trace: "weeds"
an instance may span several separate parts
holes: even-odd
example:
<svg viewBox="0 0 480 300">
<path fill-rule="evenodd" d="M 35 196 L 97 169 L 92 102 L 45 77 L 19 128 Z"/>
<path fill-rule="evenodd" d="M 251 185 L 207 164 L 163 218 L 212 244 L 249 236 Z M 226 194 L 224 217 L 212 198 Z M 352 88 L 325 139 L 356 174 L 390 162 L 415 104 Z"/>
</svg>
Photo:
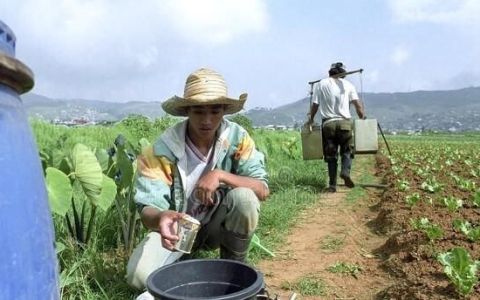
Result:
<svg viewBox="0 0 480 300">
<path fill-rule="evenodd" d="M 294 291 L 299 293 L 304 296 L 325 296 L 327 292 L 327 286 L 323 280 L 318 276 L 314 274 L 310 274 L 296 280 L 296 281 L 292 283 L 288 282 L 283 282 L 281 286 L 282 289 Z"/>
<path fill-rule="evenodd" d="M 357 278 L 357 276 L 362 270 L 360 266 L 356 264 L 352 264 L 343 262 L 337 262 L 331 266 L 327 268 L 328 271 L 332 273 L 338 273 L 346 275 L 349 275 L 354 277 Z"/>
</svg>

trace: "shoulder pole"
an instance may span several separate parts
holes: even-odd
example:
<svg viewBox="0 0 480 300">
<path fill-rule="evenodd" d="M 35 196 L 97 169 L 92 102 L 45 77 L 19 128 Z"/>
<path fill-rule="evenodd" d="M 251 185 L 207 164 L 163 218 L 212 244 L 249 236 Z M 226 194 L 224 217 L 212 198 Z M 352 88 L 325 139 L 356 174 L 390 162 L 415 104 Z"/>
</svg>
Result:
<svg viewBox="0 0 480 300">
<path fill-rule="evenodd" d="M 345 72 L 341 73 L 330 76 L 335 78 L 344 76 L 356 73 L 362 73 L 363 71 L 363 69 L 352 70 L 354 71 Z M 309 84 L 313 85 L 313 84 L 318 82 L 322 79 L 318 79 L 320 80 L 310 81 Z"/>
</svg>

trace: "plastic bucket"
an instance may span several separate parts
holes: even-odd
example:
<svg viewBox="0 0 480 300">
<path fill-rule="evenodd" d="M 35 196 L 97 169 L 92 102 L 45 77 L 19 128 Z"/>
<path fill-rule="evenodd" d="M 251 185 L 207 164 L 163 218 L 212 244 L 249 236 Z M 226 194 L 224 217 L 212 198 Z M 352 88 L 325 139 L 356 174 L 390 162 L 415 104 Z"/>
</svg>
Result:
<svg viewBox="0 0 480 300">
<path fill-rule="evenodd" d="M 147 279 L 147 289 L 156 299 L 165 300 L 199 300 L 203 299 L 220 300 L 233 300 L 256 299 L 256 295 L 262 291 L 264 283 L 263 279 L 263 275 L 246 264 L 232 260 L 220 259 L 192 259 L 164 266 L 153 272 Z"/>
</svg>

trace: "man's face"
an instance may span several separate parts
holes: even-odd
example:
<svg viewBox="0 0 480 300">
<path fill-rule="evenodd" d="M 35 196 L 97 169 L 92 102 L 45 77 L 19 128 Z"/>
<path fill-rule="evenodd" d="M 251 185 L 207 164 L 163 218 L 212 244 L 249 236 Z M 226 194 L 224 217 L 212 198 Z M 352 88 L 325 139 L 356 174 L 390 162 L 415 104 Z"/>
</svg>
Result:
<svg viewBox="0 0 480 300">
<path fill-rule="evenodd" d="M 223 105 L 205 105 L 201 106 L 192 106 L 187 109 L 187 113 L 189 121 L 189 132 L 197 137 L 206 138 L 212 138 L 219 127 L 221 122 L 224 115 L 225 109 Z"/>
</svg>

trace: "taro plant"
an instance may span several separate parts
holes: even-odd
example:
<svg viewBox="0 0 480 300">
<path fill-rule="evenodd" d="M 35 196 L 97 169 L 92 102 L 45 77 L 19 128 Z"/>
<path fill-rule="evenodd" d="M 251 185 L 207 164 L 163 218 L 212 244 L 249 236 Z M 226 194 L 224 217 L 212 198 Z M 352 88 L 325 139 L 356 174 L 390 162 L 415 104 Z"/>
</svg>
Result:
<svg viewBox="0 0 480 300">
<path fill-rule="evenodd" d="M 430 241 L 431 241 L 442 238 L 443 236 L 443 229 L 438 225 L 430 222 L 428 218 L 421 218 L 417 220 L 410 220 L 411 225 L 415 230 L 419 230 L 425 232 Z"/>
<path fill-rule="evenodd" d="M 460 231 L 465 235 L 472 241 L 479 241 L 480 239 L 480 226 L 473 227 L 468 221 L 457 219 L 453 221 L 453 225 L 455 229 Z"/>
<path fill-rule="evenodd" d="M 480 266 L 480 261 L 473 261 L 471 258 L 469 253 L 463 248 L 455 248 L 447 252 L 439 254 L 438 260 L 444 267 L 444 272 L 455 286 L 458 292 L 462 295 L 466 295 L 470 293 L 477 282 L 478 282 L 477 271 Z"/>
<path fill-rule="evenodd" d="M 90 239 L 92 233 L 97 207 L 105 211 L 109 208 L 115 197 L 116 193 L 116 186 L 114 181 L 102 173 L 102 169 L 93 152 L 86 146 L 82 144 L 76 144 L 73 149 L 70 155 L 64 157 L 57 168 L 51 166 L 46 168 L 45 172 L 46 176 L 46 182 L 50 205 L 53 213 L 65 217 L 69 233 L 77 242 L 82 248 Z"/>
<path fill-rule="evenodd" d="M 142 138 L 139 142 L 138 147 L 135 147 L 125 139 L 124 135 L 119 135 L 115 140 L 114 145 L 107 151 L 97 152 L 97 156 L 102 166 L 103 170 L 108 176 L 113 178 L 116 185 L 117 191 L 115 199 L 115 208 L 117 212 L 120 223 L 120 229 L 124 247 L 127 253 L 131 252 L 135 243 L 138 234 L 141 229 L 135 204 L 133 200 L 134 194 L 134 181 L 136 170 L 136 157 L 142 149 L 150 144 L 146 139 Z"/>
</svg>

